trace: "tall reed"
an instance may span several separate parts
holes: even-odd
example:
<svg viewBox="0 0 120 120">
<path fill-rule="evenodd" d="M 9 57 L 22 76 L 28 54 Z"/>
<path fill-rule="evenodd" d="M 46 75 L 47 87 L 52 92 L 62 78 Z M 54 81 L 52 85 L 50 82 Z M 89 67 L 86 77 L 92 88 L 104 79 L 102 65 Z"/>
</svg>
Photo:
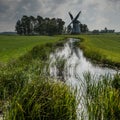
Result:
<svg viewBox="0 0 120 120">
<path fill-rule="evenodd" d="M 115 75 L 114 78 L 110 77 L 109 75 L 103 76 L 100 79 L 99 77 L 99 81 L 95 81 L 95 79 L 93 83 L 93 78 L 92 78 L 89 73 L 85 78 L 86 78 L 87 87 L 86 97 L 85 97 L 89 120 L 119 120 L 120 118 L 120 98 L 119 89 L 116 89 L 115 87 L 117 83 L 116 82 L 116 81 L 120 81 L 120 75 Z"/>
<path fill-rule="evenodd" d="M 9 112 L 9 116 L 8 114 L 7 120 L 76 120 L 76 103 L 75 94 L 72 93 L 74 92 L 71 92 L 70 88 L 63 83 L 61 82 L 54 82 L 49 79 L 47 80 L 43 78 L 39 78 L 41 79 L 34 80 L 25 87 L 24 87 L 20 93 L 15 96 L 12 100 L 11 106 Z"/>
<path fill-rule="evenodd" d="M 30 51 L 24 55 L 19 58 L 19 59 L 8 62 L 8 64 L 4 65 L 0 68 L 0 111 L 2 110 L 3 115 L 6 120 L 56 120 L 61 119 L 72 120 L 76 120 L 76 106 L 75 93 L 71 92 L 70 88 L 63 83 L 59 82 L 54 82 L 54 80 L 47 79 L 46 75 L 47 76 L 49 77 L 48 73 L 44 71 L 45 65 L 46 67 L 48 63 L 47 59 L 48 59 L 50 52 L 54 51 L 55 47 L 62 46 L 63 42 L 64 41 L 60 41 L 60 42 L 53 44 L 47 44 L 43 46 L 36 46 Z M 46 68 L 47 71 L 47 66 Z"/>
</svg>

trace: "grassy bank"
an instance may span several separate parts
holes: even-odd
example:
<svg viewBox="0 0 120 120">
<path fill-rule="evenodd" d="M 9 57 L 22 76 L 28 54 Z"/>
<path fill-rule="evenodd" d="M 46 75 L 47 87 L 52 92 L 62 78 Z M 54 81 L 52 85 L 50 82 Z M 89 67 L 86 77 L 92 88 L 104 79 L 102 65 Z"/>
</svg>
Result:
<svg viewBox="0 0 120 120">
<path fill-rule="evenodd" d="M 89 35 L 85 34 L 80 34 L 82 35 L 64 35 L 64 37 L 72 38 L 76 38 L 81 40 L 80 44 L 80 48 L 83 49 L 83 52 L 86 57 L 92 60 L 93 63 L 96 63 L 100 65 L 101 66 L 111 67 L 113 68 L 120 69 L 120 35 L 118 34 L 100 34 L 96 35 L 90 34 Z"/>
<path fill-rule="evenodd" d="M 10 60 L 17 58 L 26 53 L 35 46 L 39 44 L 39 45 L 43 45 L 47 43 L 53 43 L 57 41 L 66 37 L 74 37 L 82 39 L 82 43 L 81 41 L 80 46 L 83 50 L 84 51 L 84 55 L 92 60 L 93 62 L 98 63 L 103 66 L 116 67 L 119 69 L 120 67 L 120 35 L 112 34 L 101 34 L 99 35 L 66 35 L 54 37 L 42 36 L 0 36 L 0 62 L 7 62 Z"/>
<path fill-rule="evenodd" d="M 97 81 L 94 77 L 89 74 L 86 74 L 85 77 L 87 87 L 86 85 L 86 89 L 87 88 L 85 99 L 86 105 L 87 106 L 88 118 L 90 120 L 119 120 L 120 118 L 120 101 L 119 103 L 120 97 L 120 75 L 118 74 L 116 74 L 112 79 L 112 77 L 108 75 L 100 77 L 98 83 Z"/>
<path fill-rule="evenodd" d="M 20 37 L 23 37 L 23 43 L 15 44 L 19 45 L 14 49 L 18 50 L 17 49 L 18 46 L 21 49 L 18 53 L 13 54 L 13 60 L 9 59 L 11 52 L 8 56 L 7 62 L 9 60 L 11 60 L 5 64 L 1 63 L 0 68 L 0 110 L 3 114 L 4 115 L 6 120 L 24 120 L 22 119 L 28 120 L 26 119 L 33 120 L 42 119 L 46 120 L 53 119 L 69 119 L 71 120 L 76 119 L 76 104 L 75 95 L 66 84 L 59 81 L 60 82 L 54 82 L 56 81 L 50 79 L 48 70 L 49 71 L 48 67 L 49 61 L 48 62 L 49 54 L 52 52 L 57 48 L 55 47 L 59 47 L 63 45 L 64 41 L 60 41 L 59 37 L 47 37 L 39 37 L 29 36 L 28 38 L 34 38 L 38 39 L 38 42 L 33 41 L 34 39 L 31 42 L 29 47 L 29 43 L 25 38 L 27 38 L 26 36 L 18 36 L 14 39 L 19 39 L 20 41 Z M 22 51 L 22 47 L 26 49 L 25 43 L 28 44 L 29 49 L 27 50 L 29 51 Z M 8 49 L 15 50 L 9 46 L 8 45 Z M 5 48 L 8 44 L 7 43 L 3 45 Z M 19 55 L 19 52 L 24 55 Z M 46 68 L 45 72 L 43 69 L 46 67 Z M 17 58 L 15 54 L 18 54 Z M 3 59 L 4 62 L 7 59 Z M 5 54 L 4 52 L 3 50 L 3 54 Z M 9 36 L 12 37 L 14 36 Z"/>
<path fill-rule="evenodd" d="M 0 62 L 8 62 L 8 61 L 19 57 L 23 55 L 33 48 L 34 46 L 39 45 L 43 45 L 47 43 L 52 43 L 56 42 L 61 39 L 63 39 L 63 37 L 58 37 L 42 36 L 8 36 L 0 35 Z"/>
<path fill-rule="evenodd" d="M 3 54 L 1 61 L 3 62 L 7 62 L 7 64 L 0 64 L 0 111 L 5 112 L 4 115 L 8 114 L 7 115 L 6 120 L 47 120 L 51 119 L 56 120 L 77 120 L 76 113 L 77 102 L 75 98 L 76 94 L 67 86 L 63 83 L 59 81 L 50 80 L 49 76 L 48 67 L 49 63 L 48 58 L 49 58 L 49 54 L 57 48 L 63 45 L 64 41 L 58 41 L 66 36 L 53 37 L 39 36 L 3 36 L 7 38 L 6 43 L 0 40 L 2 44 L 0 48 L 1 50 L 1 55 Z M 98 119 L 100 120 L 105 119 L 114 119 L 112 120 L 120 119 L 119 113 L 120 111 L 120 102 L 119 104 L 120 96 L 120 78 L 119 74 L 115 76 L 113 81 L 111 77 L 107 76 L 100 78 L 98 83 L 93 81 L 94 78 L 88 74 L 85 79 L 87 87 L 86 85 L 87 93 L 86 91 L 85 101 L 87 106 L 88 116 L 90 120 Z M 114 53 L 119 53 L 119 36 L 113 35 L 113 38 L 118 38 L 113 41 L 111 38 L 111 43 L 107 40 L 108 47 L 105 47 L 103 37 L 107 39 L 112 37 L 112 35 L 107 36 L 103 35 L 80 35 L 75 37 L 84 39 L 81 45 L 85 53 L 90 52 L 87 56 L 87 53 L 86 56 L 91 57 L 92 60 L 100 61 L 100 63 L 107 60 L 112 61 L 118 66 L 118 58 L 114 61 L 106 56 L 110 54 L 102 54 L 110 51 Z M 58 68 L 63 72 L 64 61 L 58 61 Z M 8 42 L 11 37 L 16 40 L 15 41 L 14 49 L 13 47 L 12 39 Z M 107 52 L 101 52 L 101 50 L 105 50 Z M 14 51 L 13 55 L 9 51 Z M 97 37 L 101 39 L 97 41 Z M 45 65 L 46 67 L 46 71 L 44 71 Z M 100 45 L 97 46 L 98 43 L 103 45 Z M 13 58 L 11 61 L 11 54 Z M 118 57 L 119 56 L 115 54 L 117 58 Z M 19 39 L 17 42 L 17 37 Z M 3 49 L 6 48 L 6 51 Z M 8 52 L 8 54 L 5 53 Z"/>
<path fill-rule="evenodd" d="M 42 80 L 40 77 L 40 79 L 32 81 L 32 82 L 22 89 L 22 91 L 12 99 L 11 107 L 9 111 L 9 115 L 7 119 L 8 120 L 76 120 L 76 100 L 74 95 L 71 91 L 70 88 L 63 83 L 59 82 L 54 82 L 49 79 L 47 80 L 43 78 Z"/>
<path fill-rule="evenodd" d="M 115 67 L 119 69 L 120 69 L 120 35 L 112 34 L 102 34 L 100 35 L 84 35 L 78 36 L 78 37 L 82 38 L 82 42 L 80 43 L 80 47 L 83 49 L 84 55 L 92 60 L 93 62 L 101 64 L 103 66 L 114 67 L 115 69 Z"/>
</svg>

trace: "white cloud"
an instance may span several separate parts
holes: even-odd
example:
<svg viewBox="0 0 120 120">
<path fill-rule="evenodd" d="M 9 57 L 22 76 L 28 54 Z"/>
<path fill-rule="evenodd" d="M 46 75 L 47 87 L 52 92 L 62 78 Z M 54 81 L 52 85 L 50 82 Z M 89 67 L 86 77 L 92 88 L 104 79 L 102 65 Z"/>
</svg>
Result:
<svg viewBox="0 0 120 120">
<path fill-rule="evenodd" d="M 14 30 L 14 26 L 15 22 L 25 14 L 26 15 L 34 15 L 32 16 L 40 15 L 44 17 L 59 17 L 63 19 L 66 23 L 66 25 L 68 25 L 70 21 L 70 16 L 69 18 L 68 12 L 70 11 L 75 15 L 81 10 L 82 12 L 79 19 L 81 22 L 87 24 L 90 29 L 104 29 L 104 27 L 108 27 L 110 29 L 115 29 L 118 31 L 120 31 L 120 21 L 119 23 L 120 17 L 120 0 L 1 0 L 0 3 L 0 31 Z"/>
</svg>

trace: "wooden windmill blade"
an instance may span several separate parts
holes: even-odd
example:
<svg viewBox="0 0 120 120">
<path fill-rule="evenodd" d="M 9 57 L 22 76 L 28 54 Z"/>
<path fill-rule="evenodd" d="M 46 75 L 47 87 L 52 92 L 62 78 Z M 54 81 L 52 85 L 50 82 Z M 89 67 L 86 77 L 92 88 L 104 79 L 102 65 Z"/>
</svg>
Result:
<svg viewBox="0 0 120 120">
<path fill-rule="evenodd" d="M 69 25 L 70 25 L 74 22 L 77 21 L 78 18 L 81 12 L 81 10 L 74 19 L 72 15 L 69 11 L 69 14 L 71 18 L 72 21 L 71 22 Z"/>
<path fill-rule="evenodd" d="M 81 12 L 81 10 L 74 19 L 75 20 L 77 20 Z"/>
<path fill-rule="evenodd" d="M 69 13 L 71 20 L 73 20 L 73 16 L 69 11 Z"/>
</svg>

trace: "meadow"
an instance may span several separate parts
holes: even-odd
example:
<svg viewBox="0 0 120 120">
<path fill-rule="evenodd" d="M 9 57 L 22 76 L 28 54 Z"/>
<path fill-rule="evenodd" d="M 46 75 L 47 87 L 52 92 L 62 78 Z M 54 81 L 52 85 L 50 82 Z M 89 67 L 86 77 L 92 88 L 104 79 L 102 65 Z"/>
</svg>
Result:
<svg viewBox="0 0 120 120">
<path fill-rule="evenodd" d="M 113 68 L 117 67 L 119 70 L 120 66 L 120 35 L 114 34 L 102 34 L 98 35 L 87 35 L 77 36 L 83 40 L 80 44 L 80 46 L 83 50 L 85 56 L 91 59 L 95 62 L 105 65 L 105 64 L 109 67 L 115 67 Z"/>
<path fill-rule="evenodd" d="M 23 55 L 33 48 L 34 46 L 39 45 L 43 45 L 47 43 L 52 43 L 56 42 L 61 39 L 62 39 L 62 37 L 58 37 L 42 36 L 11 36 L 13 35 L 9 36 L 0 35 L 0 62 L 7 62 L 13 59 L 17 59 L 19 57 Z"/>
<path fill-rule="evenodd" d="M 0 63 L 1 61 L 0 68 L 0 111 L 2 111 L 4 115 L 6 120 L 39 120 L 47 120 L 51 119 L 58 120 L 56 119 L 71 120 L 77 120 L 77 115 L 76 111 L 78 102 L 80 102 L 76 100 L 76 91 L 72 91 L 70 87 L 63 82 L 54 80 L 54 79 L 49 77 L 49 68 L 48 70 L 49 63 L 48 58 L 49 60 L 49 54 L 54 51 L 57 47 L 61 47 L 64 43 L 63 39 L 67 37 L 74 37 L 82 39 L 79 45 L 83 50 L 85 55 L 89 58 L 94 61 L 94 60 L 102 62 L 106 65 L 106 63 L 119 68 L 120 54 L 120 35 L 112 34 L 104 35 L 77 35 L 49 36 L 6 36 L 0 35 Z M 85 97 L 86 101 L 85 102 L 87 109 L 89 120 L 100 119 L 109 119 L 109 116 L 113 120 L 119 119 L 120 105 L 119 101 L 120 97 L 119 92 L 120 94 L 120 75 L 116 74 L 112 79 L 110 76 L 103 76 L 97 84 L 92 82 L 94 78 L 89 74 L 85 76 L 87 93 Z M 46 71 L 42 70 L 46 67 Z"/>
<path fill-rule="evenodd" d="M 120 66 L 120 35 L 114 34 L 102 34 L 98 35 L 72 35 L 54 36 L 16 36 L 5 36 L 1 35 L 0 38 L 0 62 L 7 62 L 10 60 L 18 58 L 26 53 L 30 50 L 35 46 L 38 45 L 42 45 L 48 43 L 52 43 L 56 42 L 60 39 L 64 39 L 66 37 L 73 37 L 80 38 L 82 42 L 81 41 L 80 46 L 83 50 L 85 56 L 89 58 L 94 62 L 96 62 L 104 65 L 107 64 L 110 68 L 110 66 L 119 68 Z"/>
</svg>

